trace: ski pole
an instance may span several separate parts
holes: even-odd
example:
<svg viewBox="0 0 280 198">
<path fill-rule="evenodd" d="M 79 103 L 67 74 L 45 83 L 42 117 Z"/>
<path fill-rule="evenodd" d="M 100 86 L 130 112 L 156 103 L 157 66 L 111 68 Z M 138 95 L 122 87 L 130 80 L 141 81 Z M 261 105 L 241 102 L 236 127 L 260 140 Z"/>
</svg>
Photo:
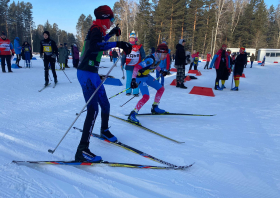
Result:
<svg viewBox="0 0 280 198">
<path fill-rule="evenodd" d="M 100 88 L 103 84 L 107 78 L 110 73 L 116 65 L 118 61 L 121 58 L 118 58 L 116 62 L 113 65 L 99 85 L 94 92 L 87 102 L 81 110 L 80 112 L 73 122 L 67 130 L 62 138 L 57 145 L 54 150 L 49 149 L 48 152 L 53 154 L 63 140 L 67 134 L 73 126 L 79 117 L 82 113 L 85 108 L 90 102 Z"/>
<path fill-rule="evenodd" d="M 119 107 L 122 107 L 134 98 L 136 97 L 136 95 L 134 96 L 122 105 Z"/>
<path fill-rule="evenodd" d="M 130 88 L 132 87 L 128 88 L 120 92 L 115 95 L 112 96 L 108 99 L 110 99 L 117 96 L 118 95 L 130 89 L 132 89 Z"/>
<path fill-rule="evenodd" d="M 70 83 L 72 83 L 66 74 L 64 70 L 62 70 L 65 75 L 68 79 Z"/>
</svg>

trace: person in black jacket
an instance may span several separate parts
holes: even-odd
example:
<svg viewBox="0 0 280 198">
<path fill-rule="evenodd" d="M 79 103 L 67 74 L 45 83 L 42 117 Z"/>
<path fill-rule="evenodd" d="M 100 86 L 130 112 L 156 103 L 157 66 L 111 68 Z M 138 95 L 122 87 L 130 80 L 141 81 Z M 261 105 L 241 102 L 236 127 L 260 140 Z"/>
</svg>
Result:
<svg viewBox="0 0 280 198">
<path fill-rule="evenodd" d="M 113 61 L 114 64 L 116 62 L 118 57 L 118 54 L 115 48 L 112 53 Z"/>
<path fill-rule="evenodd" d="M 55 69 L 55 65 L 56 59 L 58 56 L 58 49 L 56 44 L 55 41 L 51 40 L 50 37 L 50 33 L 47 31 L 46 30 L 43 34 L 44 38 L 45 39 L 40 42 L 40 56 L 44 61 L 45 79 L 45 85 L 46 87 L 49 83 L 49 64 L 51 65 L 51 69 L 53 74 L 55 84 L 56 82 L 57 84 L 57 77 Z"/>
<path fill-rule="evenodd" d="M 83 50 L 77 72 L 77 76 L 82 89 L 86 103 L 97 89 L 96 93 L 87 106 L 87 113 L 83 128 L 83 132 L 75 157 L 75 161 L 97 162 L 102 160 L 102 158 L 92 153 L 89 149 L 89 141 L 98 113 L 100 104 L 101 110 L 101 125 L 100 136 L 112 142 L 116 142 L 117 138 L 110 132 L 108 124 L 109 122 L 110 108 L 110 104 L 108 100 L 104 86 L 101 84 L 101 80 L 98 74 L 99 67 L 101 60 L 104 51 L 117 47 L 123 49 L 124 54 L 130 54 L 133 45 L 122 41 L 112 42 L 107 42 L 113 35 L 120 36 L 121 32 L 118 26 L 114 27 L 106 36 L 106 32 L 113 25 L 114 19 L 114 14 L 109 6 L 104 5 L 99 7 L 94 10 L 94 14 L 96 18 L 89 30 L 84 42 Z"/>
<path fill-rule="evenodd" d="M 235 87 L 230 90 L 237 91 L 238 91 L 239 84 L 239 80 L 243 73 L 244 68 L 247 63 L 247 53 L 245 52 L 245 48 L 243 47 L 241 47 L 239 53 L 240 51 L 240 53 L 235 60 L 234 75 Z"/>
<path fill-rule="evenodd" d="M 184 39 L 180 39 L 179 42 L 180 43 L 176 45 L 176 51 L 175 62 L 175 66 L 177 69 L 177 73 L 176 77 L 177 83 L 176 87 L 183 88 L 183 89 L 187 89 L 187 88 L 184 84 L 185 74 L 185 70 L 186 58 L 184 46 L 185 45 L 185 41 Z"/>
</svg>

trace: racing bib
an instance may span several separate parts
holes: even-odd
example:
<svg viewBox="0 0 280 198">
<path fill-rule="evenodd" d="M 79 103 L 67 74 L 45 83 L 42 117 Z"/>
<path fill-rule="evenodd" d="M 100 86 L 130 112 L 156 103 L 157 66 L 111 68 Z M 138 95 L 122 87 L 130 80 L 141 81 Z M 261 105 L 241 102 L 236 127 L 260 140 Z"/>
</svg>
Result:
<svg viewBox="0 0 280 198">
<path fill-rule="evenodd" d="M 52 52 L 52 47 L 50 46 L 43 46 L 43 52 Z"/>
<path fill-rule="evenodd" d="M 27 46 L 25 49 L 25 52 L 29 52 L 29 48 Z"/>
<path fill-rule="evenodd" d="M 143 46 L 141 45 L 133 45 L 133 47 L 131 53 L 126 56 L 126 65 L 131 66 L 135 66 L 135 65 L 140 63 L 141 62 L 140 49 Z"/>
</svg>

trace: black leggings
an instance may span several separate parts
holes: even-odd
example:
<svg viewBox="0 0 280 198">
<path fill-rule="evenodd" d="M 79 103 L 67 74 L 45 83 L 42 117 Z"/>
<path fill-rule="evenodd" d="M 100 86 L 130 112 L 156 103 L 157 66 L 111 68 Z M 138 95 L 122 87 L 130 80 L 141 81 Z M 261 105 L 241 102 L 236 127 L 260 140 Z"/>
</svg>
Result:
<svg viewBox="0 0 280 198">
<path fill-rule="evenodd" d="M 49 82 L 49 64 L 50 62 L 52 72 L 53 74 L 54 79 L 57 79 L 57 77 L 55 69 L 55 59 L 50 57 L 51 58 L 45 58 L 44 61 L 45 79 L 46 80 L 44 81 Z"/>
<path fill-rule="evenodd" d="M 7 63 L 8 71 L 11 71 L 11 55 L 2 55 L 0 56 L 1 58 L 1 62 L 2 72 L 6 72 L 5 69 L 5 60 Z"/>
</svg>

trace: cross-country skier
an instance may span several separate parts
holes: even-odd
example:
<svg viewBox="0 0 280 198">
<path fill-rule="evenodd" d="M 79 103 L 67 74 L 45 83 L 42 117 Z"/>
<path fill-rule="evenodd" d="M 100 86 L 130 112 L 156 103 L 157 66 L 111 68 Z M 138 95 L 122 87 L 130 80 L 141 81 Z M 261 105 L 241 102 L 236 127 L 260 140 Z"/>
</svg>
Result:
<svg viewBox="0 0 280 198">
<path fill-rule="evenodd" d="M 146 57 L 145 52 L 142 45 L 138 45 L 137 43 L 138 39 L 135 32 L 133 31 L 132 31 L 129 37 L 129 43 L 133 44 L 132 45 L 132 52 L 128 55 L 123 55 L 122 57 L 121 66 L 123 70 L 124 65 L 125 63 L 126 77 L 127 75 L 126 82 L 126 89 L 129 88 L 130 88 L 132 76 L 133 71 L 135 66 L 141 62 Z M 135 88 L 137 89 L 133 89 L 133 95 L 135 96 L 139 96 L 139 88 Z M 126 91 L 126 95 L 130 96 L 131 95 L 132 89 L 129 89 Z"/>
<path fill-rule="evenodd" d="M 40 43 L 40 56 L 44 61 L 45 79 L 45 85 L 46 87 L 49 83 L 49 64 L 51 65 L 51 69 L 53 74 L 55 84 L 56 82 L 57 84 L 57 77 L 55 69 L 55 65 L 56 59 L 58 56 L 58 49 L 56 44 L 55 41 L 51 40 L 50 38 L 50 34 L 48 31 L 44 31 L 46 32 L 43 32 L 44 40 L 43 39 Z"/>
<path fill-rule="evenodd" d="M 246 63 L 247 65 L 247 53 L 245 53 L 245 48 L 243 47 L 241 47 L 239 52 L 241 53 L 236 57 L 234 71 L 234 75 L 235 87 L 230 90 L 237 91 L 238 91 L 239 84 L 239 80 L 242 75 L 245 65 Z"/>
<path fill-rule="evenodd" d="M 230 64 L 230 58 L 227 52 L 226 51 L 227 45 L 225 44 L 223 44 L 220 50 L 216 53 L 211 62 L 210 67 L 211 69 L 214 65 L 214 67 L 216 70 L 216 77 L 214 90 L 223 90 L 224 87 L 225 89 L 224 83 L 225 85 L 225 80 L 228 80 L 229 74 L 231 73 Z M 223 81 L 222 82 L 222 86 L 220 89 L 219 84 L 219 80 Z"/>
<path fill-rule="evenodd" d="M 159 70 L 162 75 L 163 73 L 164 77 L 167 73 L 167 72 L 160 69 L 159 65 L 160 61 L 165 59 L 167 55 L 168 51 L 168 48 L 166 44 L 160 44 L 157 48 L 156 52 L 155 53 L 151 55 L 146 57 L 145 60 L 140 63 L 136 66 L 134 68 L 133 74 L 132 76 L 131 87 L 136 89 L 139 85 L 139 87 L 143 96 L 137 104 L 135 108 L 130 114 L 128 118 L 129 121 L 140 124 L 139 123 L 139 121 L 136 117 L 139 111 L 142 107 L 149 99 L 150 98 L 149 93 L 148 86 L 152 87 L 157 90 L 154 101 L 151 111 L 154 114 L 161 114 L 166 112 L 166 111 L 158 108 L 158 105 L 164 91 L 164 87 L 150 75 L 150 71 L 155 69 Z"/>
<path fill-rule="evenodd" d="M 89 30 L 85 40 L 81 57 L 80 63 L 77 70 L 77 76 L 82 88 L 84 97 L 86 102 L 88 101 L 97 88 L 102 83 L 98 74 L 99 66 L 103 52 L 112 48 L 117 47 L 121 48 L 126 54 L 130 53 L 132 48 L 131 44 L 122 41 L 112 42 L 107 42 L 113 35 L 120 36 L 121 34 L 119 27 L 113 28 L 106 36 L 106 31 L 113 25 L 114 19 L 114 14 L 109 6 L 104 5 L 95 9 L 94 12 L 96 18 Z M 110 106 L 104 86 L 102 85 L 87 106 L 87 113 L 83 128 L 83 133 L 75 156 L 75 160 L 80 161 L 97 162 L 101 160 L 101 157 L 93 154 L 89 149 L 89 141 L 98 113 L 98 103 L 101 107 L 101 136 L 113 142 L 117 141 L 117 139 L 109 130 L 108 121 L 109 123 Z"/>
<path fill-rule="evenodd" d="M 32 54 L 31 56 L 32 50 L 32 49 L 30 45 L 27 41 L 25 41 L 22 46 L 22 53 L 24 57 L 24 59 L 26 62 L 26 68 L 30 68 L 30 61 Z"/>
</svg>

